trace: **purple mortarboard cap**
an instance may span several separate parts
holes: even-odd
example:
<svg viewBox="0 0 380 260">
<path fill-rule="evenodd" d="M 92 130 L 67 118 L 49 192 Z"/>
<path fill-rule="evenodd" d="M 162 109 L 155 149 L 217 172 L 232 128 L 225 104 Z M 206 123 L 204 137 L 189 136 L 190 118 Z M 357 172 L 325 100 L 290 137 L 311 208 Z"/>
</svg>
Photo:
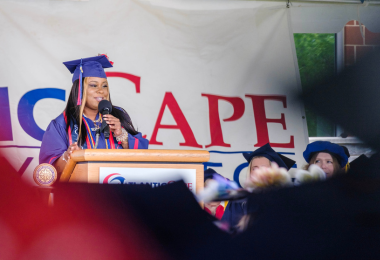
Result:
<svg viewBox="0 0 380 260">
<path fill-rule="evenodd" d="M 113 63 L 109 61 L 108 57 L 105 55 L 101 55 L 99 56 L 91 57 L 87 58 L 64 62 L 63 63 L 67 68 L 73 75 L 72 82 L 79 79 L 79 83 L 78 100 L 77 105 L 81 105 L 82 95 L 82 77 L 92 77 L 107 78 L 103 68 L 108 68 L 112 67 Z"/>
<path fill-rule="evenodd" d="M 73 82 L 79 78 L 81 63 L 82 65 L 82 71 L 83 69 L 82 77 L 93 77 L 106 78 L 106 73 L 105 75 L 104 68 L 106 68 L 113 67 L 111 63 L 105 55 L 100 55 L 102 56 L 98 56 L 81 59 L 70 61 L 65 62 L 63 63 L 67 68 L 73 75 L 72 82 Z"/>
</svg>

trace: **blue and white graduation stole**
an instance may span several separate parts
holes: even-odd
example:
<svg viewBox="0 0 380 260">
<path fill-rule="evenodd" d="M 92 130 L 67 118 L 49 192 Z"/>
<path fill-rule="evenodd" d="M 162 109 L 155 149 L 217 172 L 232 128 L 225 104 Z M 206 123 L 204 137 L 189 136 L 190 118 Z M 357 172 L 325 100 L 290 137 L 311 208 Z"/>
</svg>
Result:
<svg viewBox="0 0 380 260">
<path fill-rule="evenodd" d="M 87 147 L 83 149 L 95 149 L 96 131 L 95 124 L 93 128 L 91 127 L 94 123 L 89 119 L 84 116 L 81 118 L 83 119 L 83 123 L 85 126 L 87 134 L 86 141 L 86 143 Z M 110 134 L 109 139 L 105 139 L 106 149 L 118 149 L 115 146 L 114 138 L 113 137 L 112 132 L 110 132 Z M 101 116 L 99 113 L 97 117 L 100 118 L 100 122 L 102 122 Z"/>
<path fill-rule="evenodd" d="M 94 149 L 95 147 L 96 133 L 96 129 L 95 127 L 91 127 L 93 124 L 92 120 L 89 119 L 83 116 L 83 120 L 82 122 L 85 126 L 87 134 L 86 141 L 81 148 L 86 149 Z M 68 129 L 68 133 L 69 145 L 70 145 L 74 142 L 78 142 L 78 125 L 71 121 L 69 126 Z M 115 141 L 112 132 L 110 132 L 110 136 L 109 140 L 105 139 L 105 145 L 106 149 L 118 149 L 118 145 Z M 67 123 L 67 119 L 66 114 L 67 113 L 63 112 L 64 118 L 66 123 Z M 101 118 L 100 114 L 97 116 Z"/>
</svg>

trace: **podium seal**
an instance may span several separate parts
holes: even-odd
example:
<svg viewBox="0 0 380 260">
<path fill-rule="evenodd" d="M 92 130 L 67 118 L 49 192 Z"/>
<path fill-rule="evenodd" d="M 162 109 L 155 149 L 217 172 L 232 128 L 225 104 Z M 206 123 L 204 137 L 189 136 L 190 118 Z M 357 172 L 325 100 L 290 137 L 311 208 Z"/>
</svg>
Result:
<svg viewBox="0 0 380 260">
<path fill-rule="evenodd" d="M 57 173 L 56 169 L 50 164 L 44 163 L 39 165 L 34 169 L 33 176 L 35 182 L 40 186 L 50 186 L 56 181 L 57 177 Z"/>
</svg>

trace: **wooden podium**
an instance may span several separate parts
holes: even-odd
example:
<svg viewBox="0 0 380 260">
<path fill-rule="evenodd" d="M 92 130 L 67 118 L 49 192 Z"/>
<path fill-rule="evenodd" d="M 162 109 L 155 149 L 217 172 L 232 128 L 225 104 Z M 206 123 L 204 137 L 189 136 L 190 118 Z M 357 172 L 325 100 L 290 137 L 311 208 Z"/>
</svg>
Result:
<svg viewBox="0 0 380 260">
<path fill-rule="evenodd" d="M 196 191 L 204 188 L 204 168 L 202 163 L 208 161 L 210 156 L 208 151 L 178 150 L 161 150 L 139 149 L 120 149 L 115 150 L 101 149 L 87 149 L 83 150 L 75 151 L 67 163 L 63 171 L 59 181 L 64 182 L 74 182 L 99 183 L 99 175 L 100 167 L 135 168 L 157 168 L 180 169 L 194 169 L 196 172 Z"/>
</svg>

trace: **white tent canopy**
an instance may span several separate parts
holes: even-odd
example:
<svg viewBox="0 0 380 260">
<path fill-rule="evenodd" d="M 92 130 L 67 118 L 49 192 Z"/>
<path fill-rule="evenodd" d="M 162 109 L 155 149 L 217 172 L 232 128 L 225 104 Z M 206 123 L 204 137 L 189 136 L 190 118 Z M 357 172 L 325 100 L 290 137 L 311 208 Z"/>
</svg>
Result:
<svg viewBox="0 0 380 260">
<path fill-rule="evenodd" d="M 336 33 L 342 30 L 344 26 L 348 21 L 357 20 L 367 27 L 370 31 L 380 33 L 380 5 L 355 4 L 338 3 L 338 1 L 331 1 L 332 3 L 294 3 L 290 7 L 293 31 L 296 33 Z M 340 1 L 344 3 L 348 1 Z"/>
<path fill-rule="evenodd" d="M 380 32 L 380 1 L 366 1 L 362 4 L 360 0 L 319 0 L 312 0 L 308 1 L 290 1 L 289 5 L 293 30 L 294 33 L 337 33 L 341 31 L 346 23 L 352 20 L 356 20 L 360 22 L 373 32 Z M 289 1 L 274 1 L 270 0 L 264 1 L 246 1 L 224 0 L 204 0 L 200 1 L 184 0 L 146 0 L 153 5 L 186 10 L 215 9 L 229 9 L 234 8 L 238 9 L 242 8 L 249 7 L 260 2 L 266 6 L 270 5 L 277 6 L 282 4 L 287 5 Z"/>
<path fill-rule="evenodd" d="M 371 32 L 380 33 L 380 1 L 370 0 L 365 0 L 363 4 L 360 0 L 319 0 L 297 1 L 291 1 L 285 0 L 281 1 L 265 0 L 258 1 L 254 0 L 243 1 L 239 0 L 144 0 L 154 6 L 160 6 L 174 9 L 191 10 L 203 10 L 207 9 L 211 10 L 224 9 L 238 9 L 250 7 L 259 3 L 265 6 L 289 5 L 293 31 L 295 33 L 336 33 L 340 32 L 348 21 L 357 20 L 368 28 Z M 54 8 L 58 7 L 63 9 L 74 2 L 79 5 L 91 4 L 100 0 L 0 0 L 0 10 L 1 8 L 1 3 L 10 2 L 22 4 L 37 5 L 48 5 Z"/>
</svg>

